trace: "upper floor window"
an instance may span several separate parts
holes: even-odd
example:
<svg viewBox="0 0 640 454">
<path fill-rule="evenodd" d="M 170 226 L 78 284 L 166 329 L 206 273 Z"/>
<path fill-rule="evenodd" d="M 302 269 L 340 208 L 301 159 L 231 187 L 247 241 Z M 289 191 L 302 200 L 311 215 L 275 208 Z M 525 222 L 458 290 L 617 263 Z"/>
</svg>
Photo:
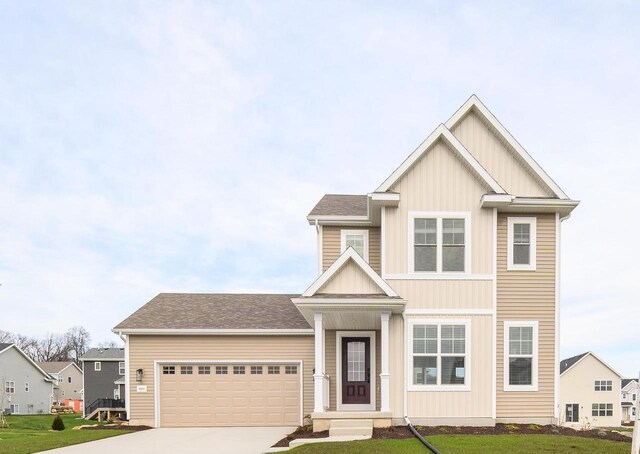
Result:
<svg viewBox="0 0 640 454">
<path fill-rule="evenodd" d="M 612 391 L 612 380 L 595 380 L 594 387 L 595 391 Z"/>
<path fill-rule="evenodd" d="M 526 322 L 504 321 L 504 349 L 505 353 L 504 370 L 504 391 L 537 391 L 538 385 L 537 381 L 538 367 L 538 324 L 536 321 Z"/>
<path fill-rule="evenodd" d="M 5 393 L 8 394 L 15 394 L 15 382 L 13 381 L 5 381 Z"/>
<path fill-rule="evenodd" d="M 348 247 L 352 247 L 357 253 L 367 261 L 368 261 L 369 249 L 368 245 L 369 243 L 369 230 L 361 230 L 341 229 L 341 252 L 344 252 Z"/>
<path fill-rule="evenodd" d="M 125 375 L 125 362 L 119 362 L 119 375 Z"/>
<path fill-rule="evenodd" d="M 536 270 L 536 217 L 508 217 L 508 235 L 507 270 Z"/>
<path fill-rule="evenodd" d="M 68 378 L 68 383 L 71 384 L 72 382 L 72 378 L 70 375 Z"/>
<path fill-rule="evenodd" d="M 409 266 L 410 272 L 430 272 L 434 273 L 463 272 L 468 272 L 470 267 L 470 249 L 469 245 L 470 235 L 470 215 L 466 213 L 431 213 L 411 212 L 409 222 L 409 239 L 414 242 L 409 247 Z"/>
<path fill-rule="evenodd" d="M 101 371 L 101 362 L 96 361 L 94 364 L 94 371 Z"/>
</svg>

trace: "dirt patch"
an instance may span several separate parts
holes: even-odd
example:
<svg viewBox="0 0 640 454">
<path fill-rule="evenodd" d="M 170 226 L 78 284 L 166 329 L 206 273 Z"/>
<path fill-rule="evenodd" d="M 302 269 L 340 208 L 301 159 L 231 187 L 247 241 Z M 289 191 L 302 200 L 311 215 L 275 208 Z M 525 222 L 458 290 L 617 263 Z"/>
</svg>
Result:
<svg viewBox="0 0 640 454">
<path fill-rule="evenodd" d="M 95 425 L 84 427 L 80 430 L 120 430 L 141 431 L 151 429 L 151 427 L 143 425 L 117 425 Z"/>
<path fill-rule="evenodd" d="M 329 431 L 313 432 L 311 425 L 298 427 L 294 432 L 288 435 L 276 443 L 271 447 L 288 447 L 290 441 L 301 438 L 327 438 L 329 435 Z"/>
</svg>

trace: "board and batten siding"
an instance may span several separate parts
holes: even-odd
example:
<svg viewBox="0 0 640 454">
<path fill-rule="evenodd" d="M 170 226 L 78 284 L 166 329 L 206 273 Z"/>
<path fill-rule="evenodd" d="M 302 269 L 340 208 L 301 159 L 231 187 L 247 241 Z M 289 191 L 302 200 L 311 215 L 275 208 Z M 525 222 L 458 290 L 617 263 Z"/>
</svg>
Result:
<svg viewBox="0 0 640 454">
<path fill-rule="evenodd" d="M 330 279 L 330 280 L 321 287 L 317 293 L 322 294 L 373 294 L 382 293 L 380 287 L 350 258 Z"/>
<path fill-rule="evenodd" d="M 334 226 L 322 226 L 322 264 L 324 272 L 341 254 L 341 230 L 345 229 L 350 230 L 369 230 L 369 263 L 376 273 L 381 274 L 380 263 L 380 227 L 372 227 Z"/>
<path fill-rule="evenodd" d="M 497 390 L 496 413 L 497 419 L 539 419 L 551 422 L 554 416 L 555 346 L 556 251 L 556 214 L 541 214 L 535 215 L 537 219 L 537 252 L 536 257 L 537 267 L 536 271 L 507 270 L 507 220 L 509 216 L 534 216 L 530 214 L 498 214 L 497 269 Z M 504 391 L 504 321 L 539 321 L 538 363 L 538 392 Z"/>
<path fill-rule="evenodd" d="M 468 114 L 450 130 L 453 134 L 509 194 L 524 197 L 550 197 L 554 195 L 532 173 L 528 172 L 521 161 L 509 150 L 508 145 L 499 139 L 490 126 L 472 111 Z"/>
<path fill-rule="evenodd" d="M 155 422 L 154 381 L 154 361 L 173 361 L 190 360 L 213 364 L 217 361 L 250 361 L 254 360 L 277 361 L 302 361 L 303 387 L 303 415 L 309 415 L 313 409 L 314 336 L 203 336 L 129 335 L 129 363 L 128 370 L 131 386 L 130 396 L 131 424 L 143 424 L 153 426 Z M 143 369 L 144 373 L 142 382 L 136 382 L 136 369 Z M 137 385 L 147 386 L 146 392 L 137 392 Z"/>
</svg>

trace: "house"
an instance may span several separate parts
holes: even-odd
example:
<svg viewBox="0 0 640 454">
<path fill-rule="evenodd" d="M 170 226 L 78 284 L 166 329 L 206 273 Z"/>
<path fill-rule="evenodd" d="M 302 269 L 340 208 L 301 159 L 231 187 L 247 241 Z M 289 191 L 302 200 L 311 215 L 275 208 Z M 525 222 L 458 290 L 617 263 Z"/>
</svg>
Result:
<svg viewBox="0 0 640 454">
<path fill-rule="evenodd" d="M 55 380 L 32 360 L 17 346 L 11 343 L 0 343 L 0 381 L 2 388 L 0 388 L 0 409 L 7 414 L 37 414 L 50 413 L 53 399 L 53 389 Z"/>
<path fill-rule="evenodd" d="M 56 361 L 54 362 L 37 362 L 38 366 L 52 377 L 55 381 L 54 387 L 53 402 L 59 404 L 64 404 L 65 401 L 83 401 L 83 394 L 82 386 L 83 374 L 81 369 L 72 361 Z"/>
<path fill-rule="evenodd" d="M 619 426 L 621 422 L 621 405 L 620 401 L 621 391 L 621 375 L 593 353 L 587 352 L 576 356 L 562 360 L 560 364 L 560 407 L 563 412 L 561 420 L 565 425 L 576 427 L 612 427 Z"/>
<path fill-rule="evenodd" d="M 103 412 L 115 413 L 124 412 L 125 389 L 122 380 L 125 374 L 125 364 L 124 359 L 125 353 L 123 348 L 92 348 L 79 358 L 83 364 L 84 416 L 89 419 L 96 417 L 100 418 Z"/>
<path fill-rule="evenodd" d="M 633 379 L 623 378 L 621 384 L 621 391 L 622 421 L 626 423 L 636 421 L 636 416 L 638 401 L 638 396 L 640 392 L 637 378 Z"/>
<path fill-rule="evenodd" d="M 295 425 L 311 419 L 314 430 L 334 429 L 355 417 L 368 426 L 405 425 L 405 414 L 416 424 L 493 425 L 497 422 L 551 423 L 558 420 L 559 362 L 558 352 L 559 258 L 561 224 L 577 206 L 523 148 L 475 95 L 443 123 L 383 182 L 368 195 L 324 195 L 306 218 L 317 234 L 317 277 L 302 294 L 160 294 L 112 329 L 124 338 L 128 414 L 131 422 L 159 427 L 198 426 Z"/>
</svg>

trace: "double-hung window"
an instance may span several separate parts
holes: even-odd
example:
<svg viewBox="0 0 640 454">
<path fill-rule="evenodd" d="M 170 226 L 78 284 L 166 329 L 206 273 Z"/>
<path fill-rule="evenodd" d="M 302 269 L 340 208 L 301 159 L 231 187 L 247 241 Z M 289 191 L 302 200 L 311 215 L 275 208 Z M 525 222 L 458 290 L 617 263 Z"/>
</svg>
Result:
<svg viewBox="0 0 640 454">
<path fill-rule="evenodd" d="M 5 381 L 5 393 L 8 394 L 15 394 L 15 382 L 13 381 Z"/>
<path fill-rule="evenodd" d="M 94 364 L 94 371 L 101 371 L 101 362 L 97 361 Z"/>
<path fill-rule="evenodd" d="M 592 403 L 592 416 L 597 417 L 613 416 L 613 403 Z"/>
<path fill-rule="evenodd" d="M 409 216 L 409 236 L 411 243 L 409 249 L 409 271 L 416 273 L 458 273 L 470 271 L 470 249 L 469 245 L 470 235 L 470 215 L 466 213 L 445 213 L 411 212 Z"/>
<path fill-rule="evenodd" d="M 369 259 L 369 230 L 363 230 L 341 229 L 341 252 L 344 252 L 348 247 L 352 247 L 367 263 Z"/>
<path fill-rule="evenodd" d="M 409 362 L 411 369 L 409 387 L 413 390 L 469 390 L 468 372 L 469 368 L 469 355 L 470 323 L 465 320 L 428 320 L 416 320 L 411 322 L 411 355 Z"/>
<path fill-rule="evenodd" d="M 508 236 L 507 265 L 507 270 L 536 270 L 536 217 L 509 217 L 507 222 L 508 226 L 507 231 Z"/>
<path fill-rule="evenodd" d="M 504 391 L 537 391 L 538 387 L 538 321 L 504 321 Z"/>
<path fill-rule="evenodd" d="M 594 386 L 594 390 L 597 391 L 612 391 L 612 380 L 595 380 Z"/>
<path fill-rule="evenodd" d="M 126 370 L 125 369 L 125 362 L 119 362 L 119 375 L 125 375 Z"/>
</svg>

